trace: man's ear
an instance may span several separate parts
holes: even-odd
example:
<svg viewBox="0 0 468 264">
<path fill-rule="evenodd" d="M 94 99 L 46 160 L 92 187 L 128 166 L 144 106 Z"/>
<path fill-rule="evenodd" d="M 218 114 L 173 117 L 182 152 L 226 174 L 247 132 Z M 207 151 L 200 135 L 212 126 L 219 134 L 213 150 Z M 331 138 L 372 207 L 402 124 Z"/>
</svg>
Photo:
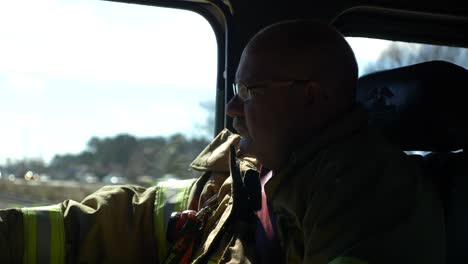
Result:
<svg viewBox="0 0 468 264">
<path fill-rule="evenodd" d="M 317 100 L 322 100 L 323 94 L 322 88 L 319 83 L 311 81 L 310 81 L 305 84 L 304 91 L 304 97 L 306 105 L 311 105 L 315 104 L 319 101 Z"/>
</svg>

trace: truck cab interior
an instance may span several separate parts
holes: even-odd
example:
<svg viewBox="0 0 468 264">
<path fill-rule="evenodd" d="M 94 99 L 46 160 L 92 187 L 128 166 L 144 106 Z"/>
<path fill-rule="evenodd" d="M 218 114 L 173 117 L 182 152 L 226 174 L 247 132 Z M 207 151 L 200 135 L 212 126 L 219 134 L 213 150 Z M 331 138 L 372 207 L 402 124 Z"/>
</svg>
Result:
<svg viewBox="0 0 468 264">
<path fill-rule="evenodd" d="M 233 96 L 232 85 L 242 50 L 250 38 L 260 29 L 279 21 L 304 18 L 331 24 L 347 37 L 367 38 L 460 48 L 464 50 L 457 59 L 464 61 L 464 66 L 440 59 L 366 73 L 358 80 L 357 100 L 368 111 L 371 125 L 382 131 L 386 136 L 420 164 L 425 173 L 425 179 L 434 186 L 430 191 L 437 192 L 444 208 L 447 239 L 447 263 L 462 263 L 468 258 L 468 161 L 465 150 L 468 145 L 468 121 L 464 88 L 468 88 L 468 16 L 468 8 L 455 0 L 438 1 L 434 0 L 348 0 L 310 1 L 291 0 L 287 1 L 247 0 L 108 0 L 105 2 L 115 2 L 189 10 L 197 13 L 205 18 L 213 29 L 217 44 L 216 95 L 214 103 L 214 134 L 225 128 L 233 130 L 232 119 L 225 115 L 225 105 Z M 182 79 L 187 76 L 178 76 Z"/>
</svg>

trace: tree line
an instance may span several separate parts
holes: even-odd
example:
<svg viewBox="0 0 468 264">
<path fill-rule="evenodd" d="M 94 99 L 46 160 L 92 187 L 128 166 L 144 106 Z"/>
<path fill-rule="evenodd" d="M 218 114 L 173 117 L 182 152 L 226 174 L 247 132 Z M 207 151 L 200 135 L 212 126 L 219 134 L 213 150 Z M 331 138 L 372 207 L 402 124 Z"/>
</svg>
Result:
<svg viewBox="0 0 468 264">
<path fill-rule="evenodd" d="M 425 45 L 414 43 L 396 42 L 392 42 L 386 49 L 382 51 L 376 61 L 368 64 L 364 67 L 363 72 L 365 74 L 378 71 L 400 67 L 433 60 L 439 60 L 451 62 L 466 68 L 468 68 L 468 49 L 445 46 L 429 45 Z"/>
<path fill-rule="evenodd" d="M 158 136 L 154 137 L 140 138 L 127 134 L 120 134 L 116 136 L 103 138 L 92 137 L 88 142 L 85 150 L 77 154 L 71 154 L 55 155 L 48 165 L 40 160 L 26 160 L 15 162 L 9 162 L 1 169 L 6 174 L 14 174 L 18 177 L 23 177 L 29 170 L 35 173 L 48 175 L 55 179 L 78 180 L 87 175 L 91 175 L 100 179 L 108 175 L 114 175 L 127 178 L 131 182 L 136 182 L 138 176 L 148 176 L 157 179 L 169 174 L 179 178 L 189 178 L 195 176 L 188 170 L 190 162 L 210 143 L 205 138 L 188 138 L 180 133 L 167 137 Z"/>
</svg>

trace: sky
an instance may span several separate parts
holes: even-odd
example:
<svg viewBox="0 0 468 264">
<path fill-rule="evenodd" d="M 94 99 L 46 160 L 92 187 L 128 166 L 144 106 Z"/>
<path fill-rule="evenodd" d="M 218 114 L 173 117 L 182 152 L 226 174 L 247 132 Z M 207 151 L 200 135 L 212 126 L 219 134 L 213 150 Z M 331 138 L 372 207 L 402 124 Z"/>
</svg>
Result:
<svg viewBox="0 0 468 264">
<path fill-rule="evenodd" d="M 387 40 L 377 39 L 364 38 L 360 37 L 347 37 L 346 39 L 352 48 L 358 63 L 359 75 L 363 75 L 365 67 L 369 62 L 375 62 L 379 56 L 382 51 L 392 42 Z"/>
</svg>

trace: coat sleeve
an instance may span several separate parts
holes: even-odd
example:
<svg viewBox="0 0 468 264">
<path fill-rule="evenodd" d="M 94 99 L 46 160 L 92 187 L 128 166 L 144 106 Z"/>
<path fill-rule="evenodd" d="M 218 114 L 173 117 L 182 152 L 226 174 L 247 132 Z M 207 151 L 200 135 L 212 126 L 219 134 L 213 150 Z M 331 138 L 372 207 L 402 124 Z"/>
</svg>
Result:
<svg viewBox="0 0 468 264">
<path fill-rule="evenodd" d="M 168 218 L 173 211 L 180 211 L 187 207 L 187 199 L 194 180 L 174 181 L 170 185 L 163 182 L 154 187 L 146 189 L 141 187 L 128 185 L 118 186 L 105 186 L 79 202 L 68 200 L 60 204 L 50 206 L 0 210 L 0 263 L 7 263 L 140 263 L 160 263 L 166 251 L 165 230 Z"/>
<path fill-rule="evenodd" d="M 22 214 L 19 209 L 9 209 L 7 210 L 0 210 L 0 263 L 22 263 L 22 257 L 23 257 L 21 248 L 23 247 L 23 229 Z"/>
</svg>

